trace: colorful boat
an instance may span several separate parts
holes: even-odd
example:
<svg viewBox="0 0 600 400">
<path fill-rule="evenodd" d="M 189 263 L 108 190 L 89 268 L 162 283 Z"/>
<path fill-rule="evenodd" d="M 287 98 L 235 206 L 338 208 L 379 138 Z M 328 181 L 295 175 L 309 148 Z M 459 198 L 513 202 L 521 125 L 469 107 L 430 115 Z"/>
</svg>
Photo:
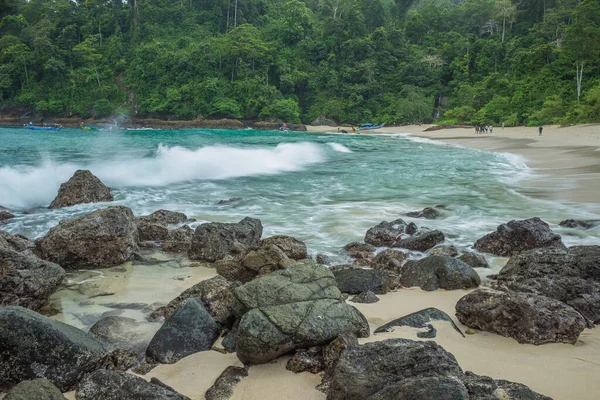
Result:
<svg viewBox="0 0 600 400">
<path fill-rule="evenodd" d="M 59 131 L 62 129 L 62 125 L 50 123 L 45 123 L 41 125 L 43 126 L 39 126 L 33 125 L 31 122 L 27 125 L 24 126 L 31 130 L 53 131 Z"/>
<path fill-rule="evenodd" d="M 380 124 L 366 123 L 362 123 L 364 124 L 360 124 L 358 128 L 359 131 L 368 130 L 373 130 L 382 128 L 386 125 L 384 124 Z"/>
</svg>

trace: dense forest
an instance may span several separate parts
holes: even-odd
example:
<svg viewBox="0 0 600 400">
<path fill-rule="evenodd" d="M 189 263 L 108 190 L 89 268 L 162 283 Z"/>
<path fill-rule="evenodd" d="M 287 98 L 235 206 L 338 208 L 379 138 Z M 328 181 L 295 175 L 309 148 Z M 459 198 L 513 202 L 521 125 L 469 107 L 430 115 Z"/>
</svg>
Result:
<svg viewBox="0 0 600 400">
<path fill-rule="evenodd" d="M 379 122 L 406 123 L 437 120 L 452 123 L 520 124 L 600 122 L 600 0 L 157 0 L 0 0 L 0 108 L 21 107 L 53 116 L 107 117 L 115 114 L 173 119 L 232 118 L 310 122 L 321 115 L 341 123 Z"/>
</svg>

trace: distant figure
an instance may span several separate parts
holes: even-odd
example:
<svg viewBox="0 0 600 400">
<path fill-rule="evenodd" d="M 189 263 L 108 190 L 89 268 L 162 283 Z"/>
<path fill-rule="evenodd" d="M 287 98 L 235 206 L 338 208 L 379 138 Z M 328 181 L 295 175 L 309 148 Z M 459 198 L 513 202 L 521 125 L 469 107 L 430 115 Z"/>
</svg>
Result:
<svg viewBox="0 0 600 400">
<path fill-rule="evenodd" d="M 344 134 L 347 134 L 349 132 L 345 130 L 341 130 L 340 132 Z"/>
<path fill-rule="evenodd" d="M 502 130 L 504 130 L 504 122 L 502 122 Z"/>
<path fill-rule="evenodd" d="M 488 128 L 485 124 L 483 128 L 483 133 L 487 134 L 488 132 Z"/>
<path fill-rule="evenodd" d="M 489 133 L 492 134 L 493 132 L 493 127 L 491 124 L 489 127 Z"/>
<path fill-rule="evenodd" d="M 542 136 L 543 128 L 543 127 L 541 124 L 538 129 L 539 133 L 539 136 Z"/>
<path fill-rule="evenodd" d="M 475 133 L 478 134 L 479 134 L 479 129 L 480 129 L 478 125 L 475 125 Z"/>
</svg>

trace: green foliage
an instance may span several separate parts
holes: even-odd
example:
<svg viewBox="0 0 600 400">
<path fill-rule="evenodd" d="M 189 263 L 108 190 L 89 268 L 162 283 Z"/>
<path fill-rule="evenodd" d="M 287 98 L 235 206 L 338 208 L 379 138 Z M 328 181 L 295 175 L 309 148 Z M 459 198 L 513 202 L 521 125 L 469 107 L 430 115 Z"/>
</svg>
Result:
<svg viewBox="0 0 600 400">
<path fill-rule="evenodd" d="M 459 124 L 468 124 L 473 123 L 476 112 L 475 108 L 468 106 L 460 106 L 447 111 L 445 114 L 445 118 L 455 120 Z"/>
<path fill-rule="evenodd" d="M 298 104 L 297 102 L 291 99 L 286 99 L 282 100 L 278 100 L 269 105 L 262 109 L 260 113 L 260 118 L 282 120 L 286 122 L 300 122 L 300 116 Z"/>
<path fill-rule="evenodd" d="M 106 99 L 98 99 L 95 103 L 93 108 L 93 112 L 95 117 L 104 117 L 109 116 L 112 114 L 113 110 L 113 105 Z"/>
</svg>

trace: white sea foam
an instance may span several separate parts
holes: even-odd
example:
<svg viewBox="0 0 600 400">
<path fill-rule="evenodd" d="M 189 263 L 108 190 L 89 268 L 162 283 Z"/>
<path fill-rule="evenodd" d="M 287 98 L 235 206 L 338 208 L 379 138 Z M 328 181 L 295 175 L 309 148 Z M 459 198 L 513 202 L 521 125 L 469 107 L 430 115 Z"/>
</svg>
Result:
<svg viewBox="0 0 600 400">
<path fill-rule="evenodd" d="M 345 146 L 338 143 L 337 143 L 329 142 L 331 143 L 327 143 L 334 151 L 344 153 L 352 153 L 352 150 L 351 150 Z"/>
<path fill-rule="evenodd" d="M 269 148 L 241 148 L 221 146 L 209 146 L 191 150 L 180 146 L 171 147 L 159 145 L 154 157 L 110 160 L 83 165 L 45 160 L 37 167 L 0 167 L 0 204 L 10 207 L 26 207 L 48 204 L 56 194 L 61 183 L 69 179 L 76 169 L 88 169 L 110 187 L 118 188 L 136 186 L 166 186 L 174 183 L 198 180 L 217 180 L 244 176 L 265 175 L 272 175 L 300 170 L 309 165 L 324 161 L 326 157 L 322 147 L 313 143 L 285 143 Z"/>
</svg>

